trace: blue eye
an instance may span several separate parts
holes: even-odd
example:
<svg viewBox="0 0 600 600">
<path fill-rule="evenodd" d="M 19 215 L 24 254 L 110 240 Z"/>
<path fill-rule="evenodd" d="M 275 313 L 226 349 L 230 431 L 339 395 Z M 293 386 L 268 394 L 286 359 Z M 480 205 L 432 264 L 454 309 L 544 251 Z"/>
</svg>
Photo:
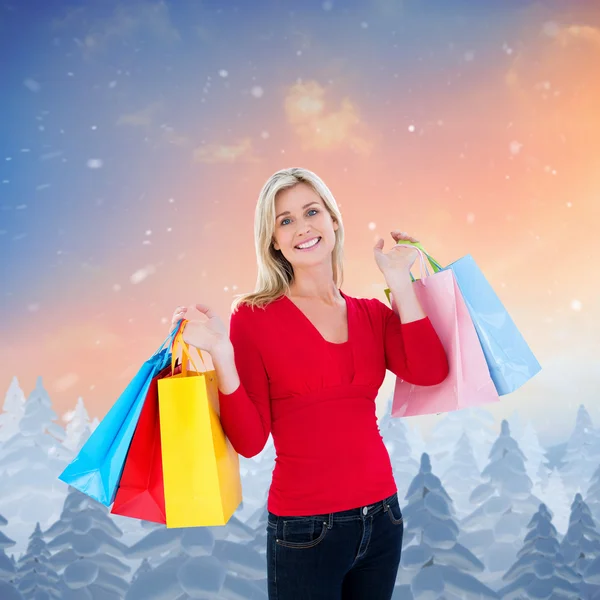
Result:
<svg viewBox="0 0 600 600">
<path fill-rule="evenodd" d="M 314 209 L 309 209 L 306 214 L 309 216 L 314 216 L 314 215 L 319 213 L 319 211 L 320 210 L 312 208 Z M 280 221 L 280 226 L 284 226 L 288 223 L 291 222 L 291 218 L 285 218 Z"/>
</svg>

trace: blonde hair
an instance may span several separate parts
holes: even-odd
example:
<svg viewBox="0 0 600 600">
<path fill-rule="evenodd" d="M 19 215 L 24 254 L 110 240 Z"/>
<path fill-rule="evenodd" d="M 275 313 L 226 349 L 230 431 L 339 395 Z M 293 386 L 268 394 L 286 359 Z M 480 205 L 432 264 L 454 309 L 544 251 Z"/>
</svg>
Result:
<svg viewBox="0 0 600 600">
<path fill-rule="evenodd" d="M 301 183 L 307 184 L 319 195 L 332 218 L 339 225 L 335 233 L 336 239 L 332 255 L 333 276 L 337 287 L 341 287 L 343 280 L 343 254 L 344 232 L 341 214 L 333 195 L 324 182 L 314 173 L 304 168 L 286 168 L 278 171 L 271 176 L 264 185 L 259 195 L 255 211 L 254 234 L 258 273 L 254 292 L 238 295 L 231 306 L 234 312 L 241 304 L 262 308 L 286 293 L 294 277 L 293 268 L 281 252 L 274 249 L 273 240 L 275 225 L 275 200 L 278 192 Z"/>
</svg>

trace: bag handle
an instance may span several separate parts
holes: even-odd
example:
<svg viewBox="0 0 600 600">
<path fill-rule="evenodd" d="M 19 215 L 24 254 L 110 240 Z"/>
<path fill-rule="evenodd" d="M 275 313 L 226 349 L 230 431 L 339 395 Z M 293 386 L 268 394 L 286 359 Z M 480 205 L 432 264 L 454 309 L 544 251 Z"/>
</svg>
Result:
<svg viewBox="0 0 600 600">
<path fill-rule="evenodd" d="M 396 243 L 413 246 L 418 251 L 421 270 L 421 280 L 423 280 L 423 274 L 425 273 L 427 277 L 430 276 L 429 270 L 425 261 L 426 260 L 429 264 L 434 274 L 442 270 L 442 268 L 425 250 L 419 242 L 413 242 L 406 240 L 401 240 Z M 391 305 L 390 294 L 390 289 L 386 288 L 384 291 L 387 299 Z M 411 271 L 409 274 L 413 283 L 416 281 Z"/>
<path fill-rule="evenodd" d="M 191 356 L 189 345 L 183 340 L 183 332 L 189 320 L 182 319 L 177 327 L 171 348 L 171 374 L 173 375 L 175 370 L 177 354 L 178 349 L 181 348 L 181 372 L 184 377 L 186 377 L 188 372 L 188 360 L 189 360 L 196 372 L 201 372 L 196 366 Z M 200 349 L 196 349 L 204 367 L 204 371 L 208 370 L 205 363 Z"/>
</svg>

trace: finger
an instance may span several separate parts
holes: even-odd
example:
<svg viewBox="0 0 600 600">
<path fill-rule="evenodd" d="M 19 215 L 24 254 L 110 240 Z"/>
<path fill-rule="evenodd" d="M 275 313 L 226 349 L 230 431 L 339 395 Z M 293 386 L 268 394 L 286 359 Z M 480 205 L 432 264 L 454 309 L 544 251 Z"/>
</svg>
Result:
<svg viewBox="0 0 600 600">
<path fill-rule="evenodd" d="M 209 306 L 200 303 L 195 305 L 195 308 L 200 312 L 207 316 L 209 319 L 217 315 L 216 314 Z"/>
<path fill-rule="evenodd" d="M 182 308 L 184 309 L 179 309 L 174 313 L 172 318 L 172 322 L 178 321 L 179 320 L 185 316 L 187 312 L 187 308 Z"/>
<path fill-rule="evenodd" d="M 384 245 L 384 240 L 383 238 L 379 238 L 376 243 L 374 247 L 374 251 L 377 252 L 382 252 Z"/>
</svg>

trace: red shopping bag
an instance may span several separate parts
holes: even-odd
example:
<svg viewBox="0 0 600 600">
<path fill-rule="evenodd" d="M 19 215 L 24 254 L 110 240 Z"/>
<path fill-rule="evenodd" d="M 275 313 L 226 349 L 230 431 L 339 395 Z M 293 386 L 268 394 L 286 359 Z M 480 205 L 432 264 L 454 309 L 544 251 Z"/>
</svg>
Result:
<svg viewBox="0 0 600 600">
<path fill-rule="evenodd" d="M 171 376 L 171 364 L 152 379 L 128 453 L 113 505 L 110 513 L 159 523 L 166 524 L 165 501 L 158 402 L 158 380 Z M 181 365 L 174 370 L 178 374 L 181 370 Z"/>
</svg>

